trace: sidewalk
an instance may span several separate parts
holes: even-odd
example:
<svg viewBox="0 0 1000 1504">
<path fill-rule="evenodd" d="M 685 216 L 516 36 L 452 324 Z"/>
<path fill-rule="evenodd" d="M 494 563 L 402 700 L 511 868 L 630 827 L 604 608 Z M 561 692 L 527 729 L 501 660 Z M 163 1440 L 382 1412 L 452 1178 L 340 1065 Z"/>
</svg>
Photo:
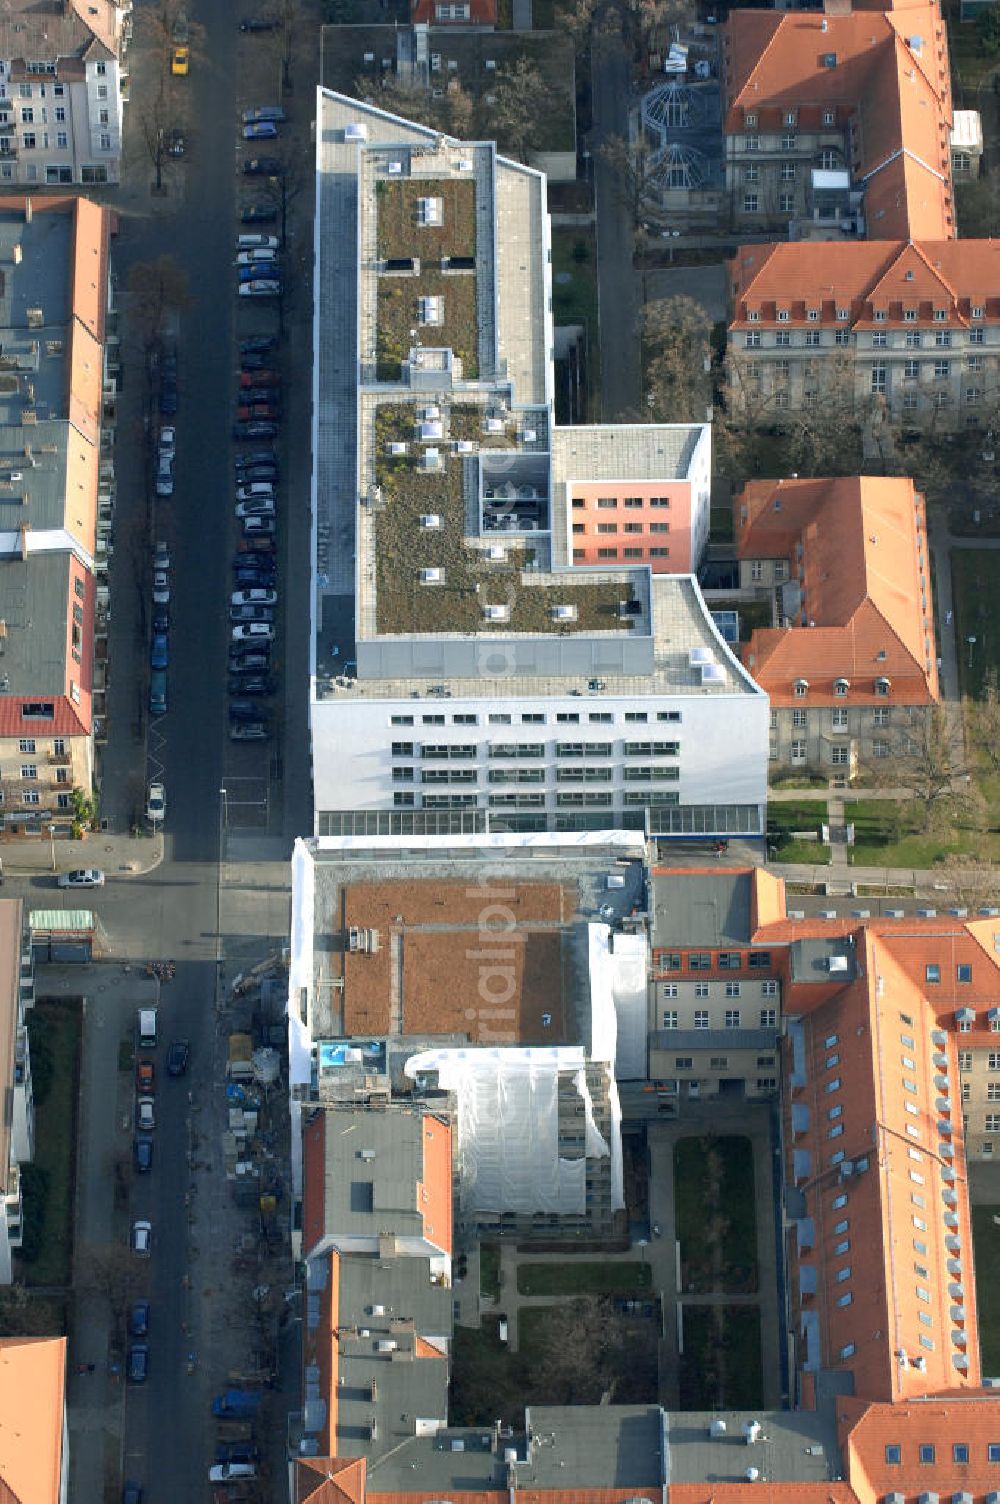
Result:
<svg viewBox="0 0 1000 1504">
<path fill-rule="evenodd" d="M 164 856 L 164 838 L 162 833 L 135 837 L 107 832 L 93 832 L 84 840 L 42 838 L 6 843 L 0 849 L 3 877 L 31 876 L 47 873 L 61 873 L 85 867 L 98 867 L 110 878 L 144 876 L 160 865 Z M 82 894 L 90 890 L 78 889 Z"/>
</svg>

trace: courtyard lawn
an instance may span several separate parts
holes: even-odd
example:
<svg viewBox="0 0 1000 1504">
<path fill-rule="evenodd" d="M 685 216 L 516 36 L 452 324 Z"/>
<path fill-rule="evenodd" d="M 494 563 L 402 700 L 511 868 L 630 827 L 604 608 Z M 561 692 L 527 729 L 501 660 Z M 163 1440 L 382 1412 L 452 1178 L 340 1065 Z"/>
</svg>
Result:
<svg viewBox="0 0 1000 1504">
<path fill-rule="evenodd" d="M 1000 1214 L 1000 1208 L 987 1205 L 974 1205 L 972 1209 L 972 1224 L 981 1353 L 983 1372 L 989 1375 L 1000 1375 L 1000 1227 L 993 1222 L 994 1214 Z"/>
<path fill-rule="evenodd" d="M 80 1046 L 82 1018 L 80 999 L 39 1000 L 28 1015 L 29 1047 L 39 1069 L 33 1071 L 35 1078 L 35 1155 L 33 1163 L 22 1170 L 24 1186 L 24 1244 L 18 1261 L 17 1276 L 30 1285 L 65 1286 L 70 1282 L 72 1255 L 72 1225 Z M 39 1093 L 40 1080 L 45 1082 L 45 1090 Z"/>
<path fill-rule="evenodd" d="M 686 1292 L 718 1291 L 748 1293 L 758 1289 L 755 1192 L 752 1142 L 743 1136 L 705 1137 L 679 1139 L 674 1149 L 674 1187 L 676 1226 L 681 1253 L 681 1289 Z"/>
<path fill-rule="evenodd" d="M 518 1264 L 517 1275 L 518 1292 L 526 1296 L 570 1296 L 584 1293 L 627 1295 L 650 1288 L 651 1272 L 647 1263 L 609 1260 L 602 1262 L 577 1258 L 570 1254 L 565 1260 L 533 1264 Z"/>
<path fill-rule="evenodd" d="M 800 801 L 773 801 L 769 803 L 767 813 L 767 838 L 769 846 L 775 848 L 775 859 L 781 862 L 810 864 L 823 864 L 829 861 L 829 848 L 819 840 L 822 824 L 828 815 L 826 801 L 804 799 Z M 795 840 L 793 832 L 814 830 L 817 834 L 817 841 Z"/>
<path fill-rule="evenodd" d="M 961 691 L 964 697 L 980 697 L 988 669 L 1000 674 L 1000 552 L 994 550 L 952 549 L 952 584 L 955 614 L 954 627 L 941 627 L 946 633 L 954 630 Z M 970 646 L 968 638 L 975 635 L 976 642 Z"/>
<path fill-rule="evenodd" d="M 685 1306 L 683 1310 L 683 1345 L 679 1373 L 680 1406 L 681 1410 L 738 1409 L 756 1409 L 762 1404 L 762 1372 L 760 1314 L 756 1306 Z"/>
</svg>

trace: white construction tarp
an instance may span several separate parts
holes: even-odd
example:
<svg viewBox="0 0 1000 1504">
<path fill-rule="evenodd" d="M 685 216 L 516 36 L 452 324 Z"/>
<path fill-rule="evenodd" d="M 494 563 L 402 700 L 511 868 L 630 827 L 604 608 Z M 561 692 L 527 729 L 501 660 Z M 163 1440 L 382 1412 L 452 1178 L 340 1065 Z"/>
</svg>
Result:
<svg viewBox="0 0 1000 1504">
<path fill-rule="evenodd" d="M 585 1214 L 586 1159 L 559 1157 L 559 1080 L 570 1077 L 584 1102 L 586 1152 L 592 1157 L 611 1155 L 611 1147 L 596 1128 L 586 1076 L 586 1056 L 582 1046 L 425 1050 L 406 1061 L 405 1072 L 412 1080 L 433 1070 L 442 1089 L 456 1094 L 458 1134 L 459 1194 L 462 1210 L 471 1213 L 518 1213 Z M 620 1161 L 619 1121 L 614 1119 L 619 1153 L 611 1159 Z"/>
<path fill-rule="evenodd" d="M 301 1105 L 294 1086 L 310 1084 L 312 1068 L 312 1043 L 307 1020 L 303 1013 L 303 1001 L 311 996 L 313 983 L 314 941 L 314 895 L 315 879 L 313 855 L 303 840 L 297 839 L 292 851 L 292 908 L 290 932 L 288 997 L 286 1005 L 289 1053 L 289 1093 L 291 1120 L 291 1168 L 294 1193 L 301 1195 L 302 1186 Z"/>
<path fill-rule="evenodd" d="M 591 1057 L 611 1063 L 617 1080 L 640 1080 L 646 1078 L 647 1001 L 646 976 L 646 941 L 642 934 L 616 933 L 612 941 L 610 929 L 605 924 L 590 924 L 589 929 L 589 964 L 592 1029 Z"/>
</svg>

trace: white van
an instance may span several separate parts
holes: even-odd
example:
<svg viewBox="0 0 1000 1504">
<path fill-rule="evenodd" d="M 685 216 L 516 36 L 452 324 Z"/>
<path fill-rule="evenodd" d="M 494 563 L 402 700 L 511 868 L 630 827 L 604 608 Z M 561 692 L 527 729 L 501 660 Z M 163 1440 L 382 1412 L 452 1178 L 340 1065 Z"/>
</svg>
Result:
<svg viewBox="0 0 1000 1504">
<path fill-rule="evenodd" d="M 155 1008 L 139 1008 L 138 1013 L 138 1029 L 139 1045 L 141 1049 L 155 1049 L 157 1044 L 157 1012 Z"/>
<path fill-rule="evenodd" d="M 256 233 L 247 233 L 238 235 L 236 243 L 238 251 L 258 249 L 278 250 L 280 243 L 278 236 Z"/>
</svg>

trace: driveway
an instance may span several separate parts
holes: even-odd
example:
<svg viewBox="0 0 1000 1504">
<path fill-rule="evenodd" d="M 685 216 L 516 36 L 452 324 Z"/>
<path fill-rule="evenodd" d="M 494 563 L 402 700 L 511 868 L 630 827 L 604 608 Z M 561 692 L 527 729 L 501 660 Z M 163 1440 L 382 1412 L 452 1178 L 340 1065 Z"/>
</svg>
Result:
<svg viewBox="0 0 1000 1504">
<path fill-rule="evenodd" d="M 602 417 L 606 423 L 639 413 L 641 402 L 641 382 L 638 319 L 641 310 L 638 279 L 633 267 L 634 236 L 629 213 L 622 200 L 619 176 L 601 150 L 612 138 L 628 138 L 628 114 L 631 95 L 631 60 L 620 34 L 595 25 L 592 48 L 592 92 L 593 126 L 590 143 L 594 167 L 598 252 L 598 290 L 601 339 Z M 614 15 L 614 5 L 607 7 L 607 14 Z"/>
<path fill-rule="evenodd" d="M 647 272 L 645 276 L 645 301 L 649 302 L 678 297 L 688 297 L 700 304 L 714 324 L 726 319 L 726 278 L 724 265 L 720 261 L 718 265 L 665 268 Z"/>
</svg>

